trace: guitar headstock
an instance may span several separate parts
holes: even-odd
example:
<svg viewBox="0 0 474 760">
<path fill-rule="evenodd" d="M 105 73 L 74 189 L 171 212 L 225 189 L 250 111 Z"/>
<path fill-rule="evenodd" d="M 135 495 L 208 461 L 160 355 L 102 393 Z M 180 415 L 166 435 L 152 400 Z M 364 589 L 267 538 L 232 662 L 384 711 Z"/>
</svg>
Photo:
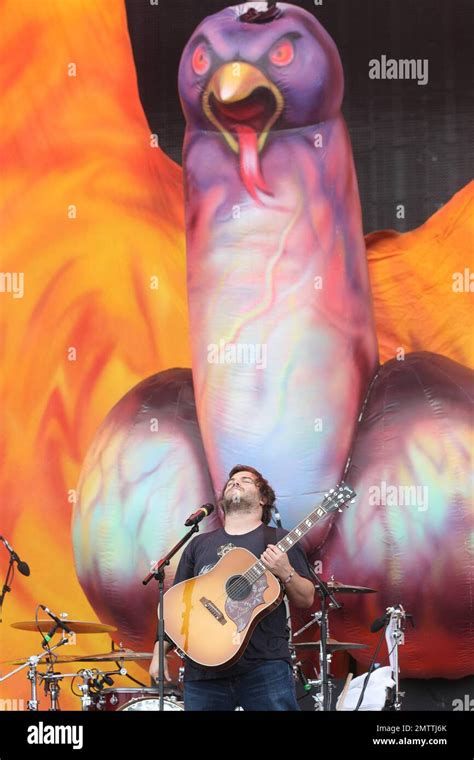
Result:
<svg viewBox="0 0 474 760">
<path fill-rule="evenodd" d="M 329 513 L 336 511 L 342 512 L 342 507 L 348 507 L 349 503 L 353 503 L 355 499 L 356 493 L 349 485 L 343 481 L 338 484 L 326 494 L 321 506 Z"/>
</svg>

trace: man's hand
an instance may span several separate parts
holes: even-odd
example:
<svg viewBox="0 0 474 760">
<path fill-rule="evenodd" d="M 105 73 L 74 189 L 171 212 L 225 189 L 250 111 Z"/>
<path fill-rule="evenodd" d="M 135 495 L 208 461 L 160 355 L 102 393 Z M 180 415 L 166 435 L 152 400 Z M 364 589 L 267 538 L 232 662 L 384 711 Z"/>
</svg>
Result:
<svg viewBox="0 0 474 760">
<path fill-rule="evenodd" d="M 269 570 L 275 575 L 283 581 L 288 578 L 293 569 L 290 564 L 287 555 L 274 545 L 269 544 L 263 553 L 260 558 Z"/>
<path fill-rule="evenodd" d="M 149 669 L 149 673 L 152 679 L 157 681 L 159 676 L 159 642 L 157 641 L 154 646 L 153 657 Z M 168 670 L 168 666 L 167 662 L 166 655 L 170 648 L 170 644 L 166 641 L 164 646 L 165 650 L 164 675 L 166 681 L 170 682 L 171 680 Z"/>
<path fill-rule="evenodd" d="M 304 608 L 309 608 L 313 605 L 315 591 L 314 584 L 306 578 L 300 576 L 292 567 L 289 562 L 287 555 L 274 545 L 268 545 L 260 558 L 267 568 L 284 583 L 291 574 L 291 578 L 285 586 L 285 592 L 290 602 L 297 607 Z"/>
</svg>

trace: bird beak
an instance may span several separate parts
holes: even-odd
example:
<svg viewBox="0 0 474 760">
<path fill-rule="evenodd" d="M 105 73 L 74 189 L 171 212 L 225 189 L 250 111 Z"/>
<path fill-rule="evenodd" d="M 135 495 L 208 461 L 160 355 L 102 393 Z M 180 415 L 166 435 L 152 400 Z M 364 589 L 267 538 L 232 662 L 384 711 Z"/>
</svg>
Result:
<svg viewBox="0 0 474 760">
<path fill-rule="evenodd" d="M 238 155 L 242 141 L 248 139 L 249 134 L 255 134 L 258 153 L 262 150 L 271 128 L 282 112 L 284 103 L 282 95 L 277 87 L 256 67 L 246 62 L 236 61 L 222 65 L 213 75 L 203 95 L 203 109 L 208 119 L 220 130 L 231 149 Z"/>
</svg>

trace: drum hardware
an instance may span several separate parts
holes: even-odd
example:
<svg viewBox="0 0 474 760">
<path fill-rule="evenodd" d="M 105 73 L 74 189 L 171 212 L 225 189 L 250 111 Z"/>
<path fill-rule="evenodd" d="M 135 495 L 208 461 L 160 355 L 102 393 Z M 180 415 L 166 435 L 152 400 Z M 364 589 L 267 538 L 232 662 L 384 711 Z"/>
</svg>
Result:
<svg viewBox="0 0 474 760">
<path fill-rule="evenodd" d="M 141 688 L 119 687 L 113 686 L 112 675 L 117 675 L 130 677 L 126 669 L 122 667 L 112 671 L 103 671 L 93 668 L 84 668 L 73 676 L 82 678 L 82 683 L 79 687 L 81 702 L 81 710 L 86 711 L 159 710 L 159 694 L 157 688 L 139 687 Z M 164 710 L 182 710 L 182 699 L 179 688 L 173 684 L 166 684 L 164 696 Z M 108 688 L 103 688 L 106 683 Z"/>
<path fill-rule="evenodd" d="M 96 706 L 100 701 L 105 685 L 112 686 L 113 682 L 112 675 L 129 676 L 126 669 L 121 663 L 125 660 L 140 660 L 151 659 L 152 655 L 148 653 L 137 653 L 130 650 L 116 650 L 103 654 L 87 656 L 54 656 L 54 665 L 63 663 L 86 662 L 117 661 L 117 669 L 108 671 L 99 670 L 95 668 L 85 668 L 77 672 L 64 674 L 47 671 L 43 672 L 39 671 L 37 666 L 45 658 L 51 657 L 51 652 L 58 647 L 67 642 L 67 637 L 53 647 L 39 655 L 11 662 L 20 666 L 0 679 L 0 682 L 15 674 L 24 668 L 28 667 L 27 676 L 31 684 L 31 697 L 27 704 L 27 710 L 38 710 L 39 701 L 37 697 L 38 680 L 44 684 L 45 695 L 50 697 L 51 703 L 49 710 L 54 711 L 59 710 L 60 681 L 64 678 L 79 678 L 83 681 L 78 687 L 80 695 L 73 691 L 81 700 L 82 710 L 101 709 L 100 705 Z"/>
<path fill-rule="evenodd" d="M 127 670 L 122 667 L 116 670 L 110 671 L 101 671 L 97 669 L 91 669 L 85 668 L 77 672 L 74 676 L 81 678 L 83 682 L 77 687 L 81 693 L 80 699 L 83 711 L 96 710 L 102 709 L 102 695 L 104 691 L 104 684 L 113 685 L 112 675 L 119 675 L 123 676 L 127 675 Z"/>
<path fill-rule="evenodd" d="M 83 683 L 78 686 L 79 690 L 81 693 L 81 706 L 82 711 L 88 711 L 92 703 L 92 698 L 90 693 L 91 689 L 91 685 L 90 683 L 93 677 L 93 671 L 91 670 L 84 669 L 78 672 L 78 676 L 83 679 Z"/>
<path fill-rule="evenodd" d="M 47 673 L 44 674 L 38 673 L 40 681 L 44 683 L 44 693 L 46 698 L 50 697 L 50 704 L 49 711 L 55 711 L 59 710 L 59 699 L 60 687 L 59 680 L 62 680 L 65 676 L 61 674 Z M 60 677 L 56 677 L 57 674 Z"/>
<path fill-rule="evenodd" d="M 19 672 L 24 668 L 28 667 L 27 677 L 30 683 L 31 696 L 27 703 L 27 710 L 34 711 L 38 710 L 39 701 L 37 695 L 38 678 L 39 674 L 37 668 L 38 664 L 43 658 L 50 657 L 52 652 L 69 641 L 67 637 L 63 637 L 58 643 L 39 654 L 31 656 L 25 660 L 18 661 L 20 666 L 4 676 L 0 677 L 0 683 Z"/>
<path fill-rule="evenodd" d="M 60 681 L 66 678 L 70 678 L 74 679 L 77 675 L 77 673 L 56 673 L 47 671 L 44 673 L 38 671 L 37 675 L 41 683 L 44 682 L 44 690 L 45 696 L 50 698 L 51 706 L 47 709 L 50 711 L 56 711 L 60 710 L 59 702 L 60 686 Z"/>
<path fill-rule="evenodd" d="M 13 628 L 26 631 L 39 631 L 43 638 L 43 647 L 45 651 L 40 654 L 8 662 L 20 666 L 1 678 L 0 682 L 27 668 L 27 677 L 30 683 L 30 698 L 27 703 L 27 710 L 35 711 L 39 710 L 38 684 L 44 685 L 44 693 L 50 700 L 50 712 L 59 710 L 60 681 L 65 678 L 82 677 L 84 683 L 80 687 L 81 693 L 82 709 L 87 709 L 91 695 L 101 691 L 106 683 L 110 686 L 113 682 L 109 674 L 97 670 L 68 674 L 54 673 L 54 666 L 58 663 L 80 662 L 84 660 L 79 656 L 58 656 L 52 654 L 57 648 L 68 643 L 72 633 L 90 634 L 95 633 L 108 633 L 116 631 L 117 627 L 99 623 L 68 619 L 67 612 L 57 616 L 43 605 L 38 605 L 37 609 L 42 608 L 50 618 L 21 621 L 10 624 Z M 147 659 L 153 655 L 144 653 L 136 653 L 126 650 L 120 650 L 106 653 L 105 660 Z M 49 643 L 58 629 L 66 630 L 68 634 L 63 634 L 61 640 L 52 647 Z M 42 663 L 48 661 L 48 669 L 44 673 L 37 668 Z M 119 669 L 111 672 L 126 675 L 127 671 L 116 663 Z M 92 661 L 101 661 L 104 655 L 93 656 Z"/>
<path fill-rule="evenodd" d="M 309 692 L 311 688 L 310 680 L 306 678 L 306 677 L 302 669 L 302 662 L 298 658 L 296 650 L 296 645 L 289 641 L 289 648 L 290 652 L 291 664 L 293 675 L 295 682 L 300 682 L 305 692 Z"/>
<path fill-rule="evenodd" d="M 81 693 L 81 706 L 82 711 L 88 711 L 92 703 L 91 690 L 91 682 L 93 678 L 94 674 L 93 670 L 84 669 L 78 672 L 78 676 L 83 679 L 83 683 L 78 686 L 79 690 Z"/>
<path fill-rule="evenodd" d="M 310 565 L 309 568 L 317 583 L 317 587 L 321 600 L 321 610 L 311 614 L 311 620 L 294 634 L 294 639 L 317 622 L 320 629 L 320 640 L 316 642 L 294 643 L 295 650 L 299 648 L 303 649 L 319 648 L 320 671 L 317 681 L 313 683 L 319 685 L 319 691 L 313 695 L 315 711 L 326 711 L 331 709 L 333 685 L 330 670 L 333 652 L 351 649 L 361 649 L 368 648 L 367 645 L 348 642 L 341 642 L 330 638 L 329 627 L 329 611 L 340 609 L 343 605 L 337 600 L 333 593 L 358 594 L 375 593 L 377 590 L 366 587 L 343 584 L 335 580 L 334 575 L 326 582 L 321 579 Z M 311 683 L 310 679 L 306 679 L 307 683 Z"/>
<path fill-rule="evenodd" d="M 36 666 L 39 659 L 31 658 L 28 669 L 27 678 L 30 680 L 31 696 L 27 703 L 27 710 L 34 711 L 38 711 L 39 701 L 37 698 L 37 675 Z"/>
<path fill-rule="evenodd" d="M 330 668 L 332 657 L 332 652 L 327 647 L 329 636 L 329 628 L 328 619 L 329 611 L 328 604 L 331 603 L 331 609 L 340 609 L 343 605 L 337 601 L 331 590 L 315 571 L 311 565 L 309 565 L 310 571 L 316 581 L 316 587 L 321 599 L 321 610 L 313 615 L 313 620 L 303 628 L 308 627 L 316 621 L 320 628 L 320 687 L 318 692 L 313 696 L 314 702 L 314 709 L 318 711 L 327 711 L 331 709 L 331 701 L 333 685 L 330 679 Z M 303 631 L 299 630 L 294 636 L 298 635 Z M 332 576 L 331 581 L 335 582 Z"/>
</svg>

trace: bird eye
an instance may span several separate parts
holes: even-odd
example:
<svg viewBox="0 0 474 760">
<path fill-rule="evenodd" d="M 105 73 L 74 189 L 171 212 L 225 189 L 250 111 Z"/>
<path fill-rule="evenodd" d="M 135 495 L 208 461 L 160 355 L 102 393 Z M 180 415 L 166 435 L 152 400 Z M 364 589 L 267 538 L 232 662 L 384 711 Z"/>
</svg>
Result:
<svg viewBox="0 0 474 760">
<path fill-rule="evenodd" d="M 196 74 L 201 75 L 205 74 L 208 70 L 210 66 L 210 58 L 207 47 L 204 43 L 200 43 L 195 49 L 192 57 L 192 65 L 193 69 Z"/>
<path fill-rule="evenodd" d="M 278 66 L 286 66 L 294 59 L 294 47 L 290 40 L 284 40 L 279 42 L 271 49 L 269 57 L 272 63 Z"/>
</svg>

